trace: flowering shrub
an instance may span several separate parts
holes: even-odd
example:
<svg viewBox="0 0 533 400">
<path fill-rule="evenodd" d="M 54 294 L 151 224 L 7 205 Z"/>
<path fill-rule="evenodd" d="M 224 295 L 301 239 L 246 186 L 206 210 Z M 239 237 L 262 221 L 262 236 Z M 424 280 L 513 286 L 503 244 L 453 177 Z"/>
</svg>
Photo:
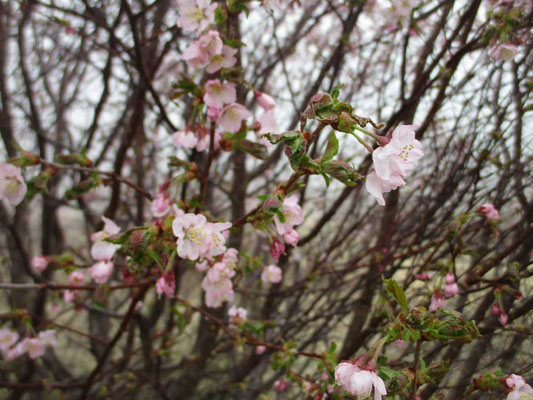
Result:
<svg viewBox="0 0 533 400">
<path fill-rule="evenodd" d="M 458 399 L 499 398 L 533 400 L 529 359 L 533 225 L 531 120 L 532 8 L 528 2 L 476 0 L 472 2 L 339 0 L 184 0 L 99 2 L 78 0 L 70 2 L 9 2 L 0 4 L 0 65 L 2 162 L 0 166 L 0 218 L 4 260 L 0 269 L 0 397 L 100 398 L 267 399 Z"/>
</svg>

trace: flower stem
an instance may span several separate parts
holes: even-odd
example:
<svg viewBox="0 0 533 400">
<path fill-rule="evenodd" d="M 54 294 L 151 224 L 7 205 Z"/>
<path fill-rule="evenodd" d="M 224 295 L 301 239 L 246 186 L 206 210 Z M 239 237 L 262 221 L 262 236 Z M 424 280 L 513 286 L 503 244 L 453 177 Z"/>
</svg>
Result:
<svg viewBox="0 0 533 400">
<path fill-rule="evenodd" d="M 420 358 L 422 341 L 418 340 L 416 344 L 414 359 L 413 364 L 414 376 L 412 384 L 410 396 L 409 395 L 410 400 L 415 400 L 416 393 L 417 389 L 417 384 L 418 380 L 417 378 L 418 372 L 417 374 Z"/>
</svg>

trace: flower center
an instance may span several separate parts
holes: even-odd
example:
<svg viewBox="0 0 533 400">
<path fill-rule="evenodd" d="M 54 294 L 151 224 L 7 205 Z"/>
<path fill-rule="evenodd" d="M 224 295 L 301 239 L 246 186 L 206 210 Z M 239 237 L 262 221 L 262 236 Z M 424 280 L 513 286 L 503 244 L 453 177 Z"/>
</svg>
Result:
<svg viewBox="0 0 533 400">
<path fill-rule="evenodd" d="M 5 194 L 9 195 L 13 195 L 16 194 L 18 187 L 18 181 L 14 179 L 10 178 L 8 178 L 8 183 L 5 188 Z"/>
<path fill-rule="evenodd" d="M 186 235 L 187 239 L 198 245 L 204 244 L 203 243 L 205 236 L 205 232 L 203 228 L 199 227 L 189 227 L 186 231 Z"/>
<path fill-rule="evenodd" d="M 401 154 L 400 152 L 399 156 L 402 160 L 406 162 L 408 161 L 409 153 L 410 151 L 414 149 L 414 145 L 410 144 L 409 145 L 405 145 L 402 149 Z"/>
</svg>

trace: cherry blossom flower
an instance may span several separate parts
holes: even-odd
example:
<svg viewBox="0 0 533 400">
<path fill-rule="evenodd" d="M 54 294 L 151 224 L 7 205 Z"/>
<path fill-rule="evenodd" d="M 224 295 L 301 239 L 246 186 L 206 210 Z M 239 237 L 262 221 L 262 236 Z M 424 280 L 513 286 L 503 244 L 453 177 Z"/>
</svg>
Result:
<svg viewBox="0 0 533 400">
<path fill-rule="evenodd" d="M 273 386 L 276 391 L 281 392 L 285 391 L 288 387 L 288 383 L 283 379 L 279 379 L 274 382 Z"/>
<path fill-rule="evenodd" d="M 283 234 L 283 237 L 286 243 L 293 246 L 296 246 L 298 242 L 299 238 L 299 236 L 296 230 L 292 229 L 292 230 L 287 232 Z"/>
<path fill-rule="evenodd" d="M 424 281 L 428 281 L 430 278 L 428 274 L 429 273 L 424 272 L 423 273 L 417 274 L 415 276 L 416 279 Z"/>
<path fill-rule="evenodd" d="M 513 60 L 517 52 L 517 46 L 511 43 L 500 43 L 493 48 L 490 54 L 491 58 L 497 61 L 509 61 Z"/>
<path fill-rule="evenodd" d="M 20 168 L 8 163 L 0 163 L 0 199 L 4 198 L 13 206 L 20 204 L 23 200 L 27 191 L 27 187 L 22 176 Z"/>
<path fill-rule="evenodd" d="M 237 60 L 235 56 L 238 50 L 229 46 L 224 45 L 220 54 L 212 55 L 209 60 L 205 71 L 211 74 L 216 72 L 223 68 L 230 68 L 236 64 Z"/>
<path fill-rule="evenodd" d="M 173 144 L 178 148 L 182 148 L 191 149 L 197 146 L 198 142 L 198 139 L 194 132 L 188 130 L 176 131 L 172 136 Z"/>
<path fill-rule="evenodd" d="M 223 233 L 233 225 L 230 223 L 209 223 L 209 222 L 205 225 L 206 227 L 208 243 L 207 241 L 207 247 L 202 254 L 203 257 L 210 259 L 215 256 L 223 254 L 226 250 L 225 243 L 226 239 Z"/>
<path fill-rule="evenodd" d="M 445 295 L 447 298 L 455 296 L 458 293 L 459 289 L 457 283 L 453 283 L 451 284 L 446 284 L 444 290 Z"/>
<path fill-rule="evenodd" d="M 200 254 L 208 245 L 207 231 L 205 226 L 207 222 L 204 216 L 200 214 L 198 215 L 190 213 L 176 216 L 172 225 L 174 234 L 177 238 L 177 252 L 180 257 L 195 260 L 199 258 Z"/>
<path fill-rule="evenodd" d="M 247 310 L 241 307 L 237 308 L 234 304 L 228 311 L 229 320 L 231 325 L 238 326 L 242 325 L 247 319 Z"/>
<path fill-rule="evenodd" d="M 89 273 L 91 277 L 96 283 L 101 284 L 107 282 L 113 270 L 113 263 L 106 261 L 100 261 L 92 266 L 89 270 Z"/>
<path fill-rule="evenodd" d="M 65 303 L 71 303 L 79 294 L 80 293 L 79 290 L 65 290 L 63 293 L 63 299 Z"/>
<path fill-rule="evenodd" d="M 44 271 L 46 269 L 50 262 L 50 258 L 46 256 L 36 256 L 32 258 L 31 262 L 31 266 L 35 269 L 40 271 Z"/>
<path fill-rule="evenodd" d="M 278 124 L 275 115 L 273 111 L 269 110 L 270 111 L 266 111 L 259 116 L 258 121 L 259 125 L 260 125 L 258 133 L 260 135 L 268 133 L 276 132 L 278 129 Z M 265 138 L 261 138 L 259 142 L 267 147 L 272 147 L 273 145 Z"/>
<path fill-rule="evenodd" d="M 275 237 L 270 244 L 270 253 L 275 260 L 279 260 L 280 256 L 285 252 L 285 245 L 276 237 Z"/>
<path fill-rule="evenodd" d="M 94 242 L 91 248 L 91 255 L 95 260 L 100 261 L 107 261 L 111 259 L 116 251 L 121 246 L 105 241 L 105 239 L 120 232 L 120 228 L 111 220 L 105 217 L 101 217 L 105 224 L 103 231 L 96 232 L 91 235 L 91 240 Z"/>
<path fill-rule="evenodd" d="M 224 105 L 234 103 L 236 100 L 236 89 L 234 84 L 228 82 L 222 83 L 218 78 L 213 80 L 208 80 L 205 85 L 205 94 L 203 98 L 206 105 L 209 107 L 221 109 Z"/>
<path fill-rule="evenodd" d="M 277 283 L 281 282 L 282 278 L 282 269 L 275 265 L 269 265 L 263 269 L 261 276 L 261 280 L 265 283 Z"/>
<path fill-rule="evenodd" d="M 196 31 L 199 33 L 206 29 L 208 25 L 214 23 L 215 19 L 215 11 L 217 7 L 216 2 L 212 4 L 210 0 L 178 0 L 178 10 L 180 17 L 178 18 L 177 25 L 186 31 Z"/>
<path fill-rule="evenodd" d="M 5 353 L 17 342 L 19 338 L 19 334 L 17 332 L 13 331 L 8 328 L 5 327 L 0 329 L 0 352 Z"/>
<path fill-rule="evenodd" d="M 217 308 L 225 301 L 232 302 L 234 298 L 234 293 L 231 279 L 236 273 L 224 263 L 219 262 L 214 264 L 208 271 L 201 284 L 202 289 L 204 290 L 206 294 L 205 301 L 207 306 L 213 308 Z"/>
<path fill-rule="evenodd" d="M 255 91 L 254 94 L 255 94 L 256 100 L 259 106 L 266 110 L 271 110 L 275 108 L 276 107 L 276 103 L 274 99 L 269 95 L 265 93 L 259 91 Z"/>
<path fill-rule="evenodd" d="M 223 48 L 223 43 L 217 30 L 212 30 L 201 36 L 196 42 L 195 40 L 184 52 L 182 56 L 190 68 L 196 69 L 205 67 L 208 63 L 211 57 L 216 57 L 222 54 Z"/>
<path fill-rule="evenodd" d="M 35 359 L 40 357 L 44 355 L 45 349 L 45 345 L 41 339 L 37 337 L 33 338 L 26 338 L 22 340 L 23 345 L 22 345 L 26 350 L 28 352 L 29 356 L 31 359 Z"/>
<path fill-rule="evenodd" d="M 225 107 L 222 111 L 222 113 L 218 121 L 221 130 L 232 133 L 236 133 L 240 130 L 242 121 L 251 116 L 249 111 L 242 105 L 237 103 L 233 103 Z"/>
<path fill-rule="evenodd" d="M 504 379 L 504 383 L 511 391 L 507 396 L 507 400 L 533 400 L 533 388 L 528 384 L 525 381 L 522 377 L 518 375 L 513 374 Z"/>
<path fill-rule="evenodd" d="M 505 326 L 508 322 L 508 316 L 506 312 L 502 310 L 501 310 L 499 315 L 498 320 L 502 326 Z"/>
<path fill-rule="evenodd" d="M 455 282 L 455 277 L 453 273 L 453 272 L 450 271 L 446 274 L 445 279 L 445 283 L 447 284 L 451 284 Z"/>
<path fill-rule="evenodd" d="M 303 210 L 301 208 L 298 203 L 298 198 L 296 195 L 292 195 L 285 198 L 282 207 L 282 213 L 285 219 L 283 223 L 280 221 L 277 215 L 274 216 L 274 220 L 278 234 L 282 236 L 293 231 L 295 226 L 299 225 L 303 222 L 304 218 Z"/>
<path fill-rule="evenodd" d="M 366 178 L 365 187 L 370 194 L 375 198 L 379 205 L 383 206 L 385 205 L 385 201 L 383 197 L 383 193 L 387 193 L 400 187 L 406 184 L 402 177 L 398 176 L 393 176 L 388 180 L 384 180 L 378 177 L 377 173 L 373 170 Z"/>
<path fill-rule="evenodd" d="M 435 292 L 432 297 L 431 299 L 431 303 L 429 307 L 429 310 L 433 312 L 437 311 L 439 308 L 443 308 L 445 304 L 445 300 L 443 294 L 440 292 Z"/>
<path fill-rule="evenodd" d="M 175 275 L 173 270 L 169 270 L 164 273 L 156 282 L 156 292 L 160 297 L 163 293 L 168 297 L 174 296 L 175 290 Z"/>
<path fill-rule="evenodd" d="M 381 400 L 383 395 L 387 394 L 384 382 L 382 380 L 374 369 L 362 369 L 354 363 L 348 362 L 342 362 L 335 368 L 335 378 L 338 384 L 345 390 L 351 394 L 365 399 L 370 397 L 374 390 L 374 400 Z"/>
<path fill-rule="evenodd" d="M 76 286 L 82 285 L 85 281 L 85 275 L 82 271 L 78 270 L 74 270 L 69 276 L 69 282 L 73 285 L 78 285 Z"/>
<path fill-rule="evenodd" d="M 257 355 L 261 355 L 266 351 L 266 347 L 261 345 L 257 346 L 256 347 L 255 352 Z"/>
<path fill-rule="evenodd" d="M 6 360 L 11 361 L 19 357 L 24 354 L 27 350 L 27 343 L 23 340 L 7 351 L 5 355 Z"/>
<path fill-rule="evenodd" d="M 222 261 L 227 267 L 233 270 L 237 268 L 238 262 L 238 250 L 234 248 L 227 248 L 223 256 Z"/>
<path fill-rule="evenodd" d="M 154 217 L 159 218 L 163 217 L 168 214 L 171 210 L 170 203 L 169 204 L 168 194 L 164 193 L 158 193 L 156 197 L 151 204 L 151 211 Z"/>
<path fill-rule="evenodd" d="M 484 203 L 476 210 L 485 218 L 489 221 L 493 221 L 497 220 L 501 217 L 500 216 L 498 211 L 493 204 L 488 203 Z"/>
</svg>

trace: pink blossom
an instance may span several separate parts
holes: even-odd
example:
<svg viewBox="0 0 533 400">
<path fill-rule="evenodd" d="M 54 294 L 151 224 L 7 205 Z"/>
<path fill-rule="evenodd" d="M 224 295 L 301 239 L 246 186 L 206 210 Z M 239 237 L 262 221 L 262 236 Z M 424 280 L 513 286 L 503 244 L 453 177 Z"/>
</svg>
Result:
<svg viewBox="0 0 533 400">
<path fill-rule="evenodd" d="M 270 253 L 275 260 L 279 260 L 280 256 L 285 252 L 285 246 L 277 237 L 275 238 L 274 238 L 270 244 Z"/>
<path fill-rule="evenodd" d="M 175 292 L 175 275 L 173 270 L 169 270 L 164 273 L 156 282 L 156 293 L 160 296 L 164 294 L 168 297 L 173 297 Z"/>
<path fill-rule="evenodd" d="M 451 284 L 455 282 L 455 277 L 453 273 L 453 272 L 450 271 L 446 274 L 445 279 L 445 283 L 447 284 Z"/>
<path fill-rule="evenodd" d="M 159 218 L 163 217 L 169 213 L 171 209 L 168 197 L 168 195 L 164 193 L 158 193 L 156 197 L 151 204 L 151 211 L 155 218 Z"/>
<path fill-rule="evenodd" d="M 251 115 L 249 111 L 242 105 L 237 103 L 233 103 L 225 107 L 222 111 L 222 113 L 218 121 L 221 130 L 232 133 L 238 132 L 241 128 L 241 124 L 243 120 L 247 119 Z"/>
<path fill-rule="evenodd" d="M 226 239 L 224 232 L 228 230 L 233 224 L 227 222 L 225 223 L 207 223 L 206 228 L 208 241 L 208 245 L 206 250 L 202 253 L 202 257 L 210 259 L 215 256 L 217 256 L 225 253 L 226 249 L 225 245 Z"/>
<path fill-rule="evenodd" d="M 276 107 L 276 103 L 274 99 L 272 97 L 265 93 L 258 91 L 254 92 L 258 105 L 261 107 L 266 110 L 271 110 L 275 108 Z"/>
<path fill-rule="evenodd" d="M 198 143 L 198 139 L 196 135 L 192 131 L 188 130 L 179 131 L 175 132 L 172 136 L 173 144 L 178 148 L 182 148 L 191 149 L 195 147 Z"/>
<path fill-rule="evenodd" d="M 422 281 L 426 281 L 430 280 L 428 273 L 424 272 L 423 273 L 417 274 L 416 273 L 415 278 Z"/>
<path fill-rule="evenodd" d="M 498 305 L 497 304 L 493 304 L 491 310 L 493 314 L 498 315 L 500 314 L 500 309 Z"/>
<path fill-rule="evenodd" d="M 105 241 L 109 236 L 117 234 L 120 232 L 120 228 L 111 220 L 105 217 L 101 217 L 105 224 L 103 231 L 96 232 L 91 235 L 91 240 L 94 242 L 91 248 L 91 255 L 95 260 L 100 261 L 107 261 L 111 259 L 116 251 L 121 246 Z"/>
<path fill-rule="evenodd" d="M 190 68 L 196 69 L 205 67 L 208 63 L 211 57 L 216 57 L 222 54 L 223 44 L 218 31 L 212 30 L 201 36 L 197 41 L 194 41 L 183 53 L 182 57 L 187 63 Z"/>
<path fill-rule="evenodd" d="M 509 61 L 513 60 L 517 52 L 517 46 L 511 43 L 500 43 L 493 48 L 490 54 L 491 58 L 497 61 Z"/>
<path fill-rule="evenodd" d="M 288 383 L 283 379 L 279 379 L 274 382 L 273 386 L 276 391 L 281 392 L 285 391 L 288 387 Z"/>
<path fill-rule="evenodd" d="M 459 289 L 457 283 L 453 283 L 451 284 L 446 284 L 444 290 L 445 296 L 448 297 L 446 298 L 455 296 L 458 293 Z"/>
<path fill-rule="evenodd" d="M 239 326 L 243 324 L 247 319 L 247 310 L 241 307 L 237 308 L 234 304 L 228 311 L 229 321 L 230 319 L 230 324 L 237 326 Z"/>
<path fill-rule="evenodd" d="M 501 217 L 500 216 L 498 211 L 493 204 L 487 203 L 483 203 L 477 210 L 481 215 L 489 221 L 493 221 L 497 220 Z"/>
<path fill-rule="evenodd" d="M 7 351 L 5 355 L 6 360 L 11 361 L 19 357 L 24 354 L 27 350 L 27 343 L 23 340 Z"/>
<path fill-rule="evenodd" d="M 437 311 L 438 309 L 443 308 L 445 304 L 445 300 L 443 294 L 440 292 L 435 292 L 432 297 L 431 299 L 431 303 L 429 307 L 429 310 L 433 312 Z"/>
<path fill-rule="evenodd" d="M 210 57 L 209 61 L 206 68 L 206 72 L 211 74 L 216 72 L 222 68 L 231 68 L 237 62 L 237 58 L 235 56 L 238 50 L 226 45 L 224 45 L 220 54 L 215 55 Z"/>
<path fill-rule="evenodd" d="M 23 345 L 28 353 L 31 359 L 35 359 L 40 357 L 44 354 L 45 350 L 45 346 L 43 342 L 40 338 L 36 337 L 37 338 L 27 338 L 22 341 Z"/>
<path fill-rule="evenodd" d="M 237 268 L 238 262 L 238 250 L 234 248 L 227 248 L 223 256 L 222 261 L 228 268 L 233 270 Z M 224 233 L 227 231 L 223 232 Z"/>
<path fill-rule="evenodd" d="M 295 226 L 299 225 L 303 222 L 304 218 L 303 210 L 301 208 L 298 203 L 298 198 L 296 195 L 292 195 L 285 198 L 282 206 L 282 213 L 285 219 L 283 223 L 280 221 L 277 215 L 274 216 L 274 220 L 278 234 L 283 236 L 285 234 L 293 231 Z"/>
<path fill-rule="evenodd" d="M 266 347 L 261 345 L 258 346 L 257 345 L 255 351 L 257 355 L 261 355 L 266 351 Z"/>
<path fill-rule="evenodd" d="M 348 362 L 342 362 L 335 368 L 335 378 L 337 383 L 345 390 L 351 394 L 365 399 L 370 397 L 374 390 L 374 400 L 381 400 L 383 395 L 387 394 L 384 382 L 379 376 L 375 370 L 371 369 L 360 369 L 359 366 L 354 363 Z"/>
<path fill-rule="evenodd" d="M 79 290 L 65 290 L 63 293 L 63 299 L 65 303 L 71 303 L 78 295 L 79 297 Z"/>
<path fill-rule="evenodd" d="M 277 283 L 281 282 L 282 278 L 282 269 L 275 265 L 269 265 L 263 269 L 261 276 L 261 280 L 265 283 Z"/>
<path fill-rule="evenodd" d="M 207 222 L 204 216 L 200 214 L 198 215 L 189 213 L 176 216 L 172 225 L 174 234 L 177 238 L 177 249 L 178 255 L 182 258 L 186 258 L 192 260 L 198 259 L 201 252 L 202 254 L 208 245 L 208 234 L 205 226 Z"/>
<path fill-rule="evenodd" d="M 100 261 L 92 266 L 89 270 L 89 273 L 91 277 L 96 283 L 101 284 L 107 282 L 113 270 L 113 263 L 106 261 Z"/>
<path fill-rule="evenodd" d="M 85 281 L 85 275 L 82 271 L 78 270 L 74 270 L 69 276 L 69 281 L 72 285 L 76 285 L 77 286 L 82 285 Z"/>
<path fill-rule="evenodd" d="M 214 23 L 215 19 L 215 11 L 217 7 L 216 2 L 212 3 L 208 0 L 178 0 L 178 11 L 180 15 L 177 22 L 178 27 L 180 27 L 185 31 L 196 31 L 199 33 L 207 28 L 208 25 Z"/>
<path fill-rule="evenodd" d="M 296 230 L 292 229 L 292 230 L 287 232 L 283 234 L 283 237 L 286 243 L 293 246 L 296 246 L 298 242 L 299 238 L 299 236 Z"/>
<path fill-rule="evenodd" d="M 276 132 L 278 129 L 278 124 L 275 115 L 273 111 L 269 110 L 262 113 L 259 117 L 257 122 L 260 124 L 258 134 L 262 135 L 263 134 Z M 260 143 L 268 147 L 274 146 L 265 138 L 261 138 Z"/>
<path fill-rule="evenodd" d="M 499 315 L 498 320 L 502 326 L 505 326 L 508 322 L 508 316 L 506 312 L 502 310 L 501 311 Z"/>
<path fill-rule="evenodd" d="M 209 268 L 209 264 L 207 260 L 203 260 L 202 262 L 196 262 L 195 265 L 195 269 L 200 272 L 206 272 Z"/>
<path fill-rule="evenodd" d="M 12 345 L 13 345 L 18 341 L 19 337 L 18 333 L 9 329 L 5 327 L 0 329 L 0 350 L 2 353 L 6 353 Z"/>
<path fill-rule="evenodd" d="M 533 400 L 533 388 L 528 384 L 525 381 L 522 377 L 518 375 L 513 374 L 504 379 L 504 383 L 511 391 L 507 396 L 507 400 Z"/>
<path fill-rule="evenodd" d="M 208 271 L 202 282 L 201 286 L 206 294 L 205 302 L 208 307 L 215 308 L 219 307 L 224 301 L 232 302 L 234 298 L 234 293 L 231 279 L 236 273 L 225 264 L 220 262 L 215 264 Z"/>
<path fill-rule="evenodd" d="M 27 187 L 22 176 L 20 168 L 8 163 L 0 163 L 0 199 L 5 198 L 13 206 L 20 204 L 23 200 L 27 191 Z"/>
<path fill-rule="evenodd" d="M 210 142 L 210 131 L 204 127 L 200 126 L 201 127 L 197 127 L 197 134 L 199 137 L 198 143 L 196 147 L 196 151 L 203 151 L 209 148 Z M 216 131 L 214 137 L 214 149 L 218 149 L 220 146 L 219 142 L 221 137 L 219 132 Z M 220 116 L 221 110 L 219 114 Z"/>
<path fill-rule="evenodd" d="M 216 121 L 220 116 L 222 112 L 222 109 L 215 107 L 208 107 L 207 110 L 207 117 L 208 117 L 210 121 Z"/>
<path fill-rule="evenodd" d="M 31 263 L 32 267 L 37 270 L 42 271 L 46 269 L 50 262 L 50 258 L 46 256 L 37 256 L 32 258 Z"/>
<path fill-rule="evenodd" d="M 209 107 L 217 108 L 221 109 L 224 105 L 234 103 L 236 100 L 236 90 L 235 85 L 229 82 L 223 83 L 218 79 L 208 80 L 205 85 L 205 94 L 203 98 L 205 103 Z"/>
<path fill-rule="evenodd" d="M 391 176 L 389 180 L 384 180 L 378 177 L 377 173 L 373 170 L 366 178 L 365 187 L 370 194 L 375 198 L 379 205 L 385 206 L 385 201 L 383 197 L 383 193 L 387 193 L 400 187 L 401 186 L 405 185 L 405 181 L 399 176 Z"/>
</svg>

